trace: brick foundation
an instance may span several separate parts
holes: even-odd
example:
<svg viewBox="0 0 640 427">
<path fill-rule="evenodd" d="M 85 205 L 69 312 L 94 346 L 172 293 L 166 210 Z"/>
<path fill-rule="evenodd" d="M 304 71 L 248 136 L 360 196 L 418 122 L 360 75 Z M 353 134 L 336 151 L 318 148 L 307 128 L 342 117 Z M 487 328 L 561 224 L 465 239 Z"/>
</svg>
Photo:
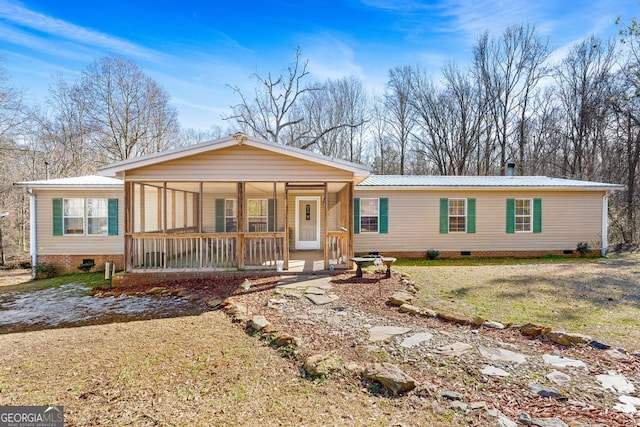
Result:
<svg viewBox="0 0 640 427">
<path fill-rule="evenodd" d="M 560 250 L 516 251 L 441 251 L 438 257 L 440 259 L 480 258 L 532 258 L 539 257 L 551 254 L 552 255 L 570 257 L 579 257 L 580 253 L 574 249 L 569 253 L 564 253 L 569 251 Z M 390 257 L 414 259 L 427 259 L 426 250 L 421 252 L 415 251 L 397 251 L 381 252 L 381 255 Z M 600 249 L 594 249 L 589 252 L 588 256 L 601 256 Z M 367 255 L 366 253 L 357 255 Z"/>
<path fill-rule="evenodd" d="M 80 272 L 77 266 L 82 263 L 84 259 L 92 259 L 96 265 L 89 271 L 97 271 L 104 270 L 105 262 L 108 261 L 114 261 L 116 265 L 116 270 L 121 270 L 124 266 L 124 255 L 120 254 L 121 255 L 38 255 L 38 264 L 47 263 L 55 266 L 58 274 L 67 274 Z"/>
</svg>

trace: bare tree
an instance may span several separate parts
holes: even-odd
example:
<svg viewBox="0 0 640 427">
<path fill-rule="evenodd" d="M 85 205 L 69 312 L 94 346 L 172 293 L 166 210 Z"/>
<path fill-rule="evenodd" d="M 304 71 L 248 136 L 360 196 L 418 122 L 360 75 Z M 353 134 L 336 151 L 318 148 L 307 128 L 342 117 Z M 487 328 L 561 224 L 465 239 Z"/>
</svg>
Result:
<svg viewBox="0 0 640 427">
<path fill-rule="evenodd" d="M 459 175 L 469 173 L 472 169 L 471 161 L 479 142 L 483 128 L 484 116 L 484 104 L 474 80 L 451 63 L 444 69 L 443 76 L 444 82 L 442 88 L 435 84 L 432 79 L 422 73 L 416 76 L 412 89 L 414 93 L 413 104 L 418 116 L 418 123 L 422 131 L 418 136 L 420 151 L 434 166 L 435 170 L 442 175 Z"/>
<path fill-rule="evenodd" d="M 411 94 L 411 87 L 416 75 L 416 71 L 410 66 L 392 68 L 389 73 L 389 80 L 387 86 L 387 90 L 384 96 L 384 101 L 387 119 L 390 131 L 389 135 L 397 148 L 399 155 L 399 173 L 403 176 L 406 172 L 407 157 L 411 148 L 412 134 L 416 125 L 416 112 L 412 105 Z"/>
<path fill-rule="evenodd" d="M 299 46 L 295 52 L 294 62 L 287 67 L 286 73 L 275 76 L 268 72 L 264 78 L 256 72 L 252 77 L 258 82 L 252 98 L 247 97 L 238 86 L 230 86 L 236 95 L 240 96 L 240 103 L 232 106 L 233 114 L 223 117 L 224 120 L 233 120 L 239 126 L 239 130 L 246 131 L 261 138 L 290 145 L 294 143 L 293 134 L 283 140 L 283 133 L 305 119 L 302 115 L 294 115 L 294 109 L 301 96 L 309 92 L 321 90 L 318 86 L 306 86 L 303 81 L 309 74 L 307 69 L 308 61 L 301 62 L 301 52 Z"/>
<path fill-rule="evenodd" d="M 169 104 L 169 95 L 153 80 L 144 74 L 143 70 L 134 63 L 119 57 L 104 57 L 89 65 L 83 72 L 79 84 L 80 92 L 83 96 L 84 108 L 87 113 L 87 122 L 96 146 L 106 154 L 106 160 L 121 160 L 166 149 L 175 144 L 178 131 L 177 113 L 174 107 Z"/>
<path fill-rule="evenodd" d="M 489 38 L 488 31 L 480 37 L 474 49 L 474 68 L 477 79 L 484 87 L 494 128 L 494 134 L 499 150 L 499 161 L 501 173 L 504 173 L 508 157 L 512 156 L 512 150 L 516 150 L 522 169 L 526 142 L 524 128 L 529 109 L 529 100 L 542 77 L 546 75 L 547 69 L 543 66 L 548 56 L 548 48 L 536 34 L 534 27 L 527 25 L 516 25 L 507 28 L 501 38 Z"/>
<path fill-rule="evenodd" d="M 310 92 L 304 95 L 298 108 L 302 110 L 299 114 L 306 119 L 297 125 L 300 142 L 298 145 L 304 148 L 314 147 L 322 154 L 351 161 L 359 162 L 362 158 L 362 152 L 364 144 L 362 130 L 367 118 L 367 111 L 366 106 L 367 98 L 360 81 L 353 77 L 334 80 L 329 79 L 321 86 L 322 90 Z M 313 142 L 313 147 L 308 143 Z"/>
<path fill-rule="evenodd" d="M 599 150 L 602 145 L 607 125 L 607 101 L 611 94 L 612 68 L 614 61 L 615 46 L 613 42 L 604 42 L 595 36 L 591 36 L 571 49 L 568 55 L 559 66 L 556 76 L 559 98 L 565 120 L 564 139 L 565 175 L 583 179 L 594 179 L 598 165 Z"/>
<path fill-rule="evenodd" d="M 384 108 L 384 100 L 376 98 L 370 112 L 370 120 L 368 129 L 371 136 L 370 149 L 372 153 L 374 171 L 378 174 L 386 174 L 397 173 L 398 165 L 397 152 L 393 149 L 390 134 L 390 129 L 386 115 L 386 111 Z"/>
</svg>

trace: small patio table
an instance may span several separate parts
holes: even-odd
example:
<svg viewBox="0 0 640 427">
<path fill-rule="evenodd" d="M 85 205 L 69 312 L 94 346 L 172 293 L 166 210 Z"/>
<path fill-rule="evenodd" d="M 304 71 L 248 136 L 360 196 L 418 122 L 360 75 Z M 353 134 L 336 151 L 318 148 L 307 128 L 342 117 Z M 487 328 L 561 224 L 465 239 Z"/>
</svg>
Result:
<svg viewBox="0 0 640 427">
<path fill-rule="evenodd" d="M 363 257 L 354 257 L 349 259 L 357 265 L 356 277 L 363 277 L 362 267 L 364 266 L 373 265 L 378 258 L 381 262 L 387 266 L 385 278 L 391 278 L 391 266 L 397 259 L 392 257 L 376 256 L 365 256 Z"/>
</svg>

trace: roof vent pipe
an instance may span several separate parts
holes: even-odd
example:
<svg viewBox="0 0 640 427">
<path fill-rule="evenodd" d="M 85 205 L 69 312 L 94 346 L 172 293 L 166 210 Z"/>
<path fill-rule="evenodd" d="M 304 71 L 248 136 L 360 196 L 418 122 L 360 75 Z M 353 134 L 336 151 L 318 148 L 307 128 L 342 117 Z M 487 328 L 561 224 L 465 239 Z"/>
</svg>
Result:
<svg viewBox="0 0 640 427">
<path fill-rule="evenodd" d="M 48 180 L 49 180 L 49 163 L 46 161 L 44 162 L 45 166 L 45 179 Z"/>
<path fill-rule="evenodd" d="M 512 177 L 515 175 L 515 163 L 508 163 L 507 168 L 507 176 Z"/>
</svg>

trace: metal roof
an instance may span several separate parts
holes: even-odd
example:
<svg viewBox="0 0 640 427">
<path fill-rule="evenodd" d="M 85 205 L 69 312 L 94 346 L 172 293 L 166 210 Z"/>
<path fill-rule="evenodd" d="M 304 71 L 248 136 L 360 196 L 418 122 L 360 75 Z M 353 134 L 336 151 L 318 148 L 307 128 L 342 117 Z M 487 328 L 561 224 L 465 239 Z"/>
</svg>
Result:
<svg viewBox="0 0 640 427">
<path fill-rule="evenodd" d="M 13 186 L 32 188 L 88 188 L 100 188 L 119 189 L 123 187 L 123 182 L 121 179 L 95 175 L 88 176 L 84 176 L 54 179 L 19 182 L 14 183 Z"/>
<path fill-rule="evenodd" d="M 555 189 L 570 189 L 583 190 L 587 189 L 610 190 L 624 190 L 624 185 L 615 184 L 539 176 L 442 176 L 420 175 L 370 175 L 355 187 L 361 189 L 387 187 L 428 188 L 528 188 Z"/>
</svg>

